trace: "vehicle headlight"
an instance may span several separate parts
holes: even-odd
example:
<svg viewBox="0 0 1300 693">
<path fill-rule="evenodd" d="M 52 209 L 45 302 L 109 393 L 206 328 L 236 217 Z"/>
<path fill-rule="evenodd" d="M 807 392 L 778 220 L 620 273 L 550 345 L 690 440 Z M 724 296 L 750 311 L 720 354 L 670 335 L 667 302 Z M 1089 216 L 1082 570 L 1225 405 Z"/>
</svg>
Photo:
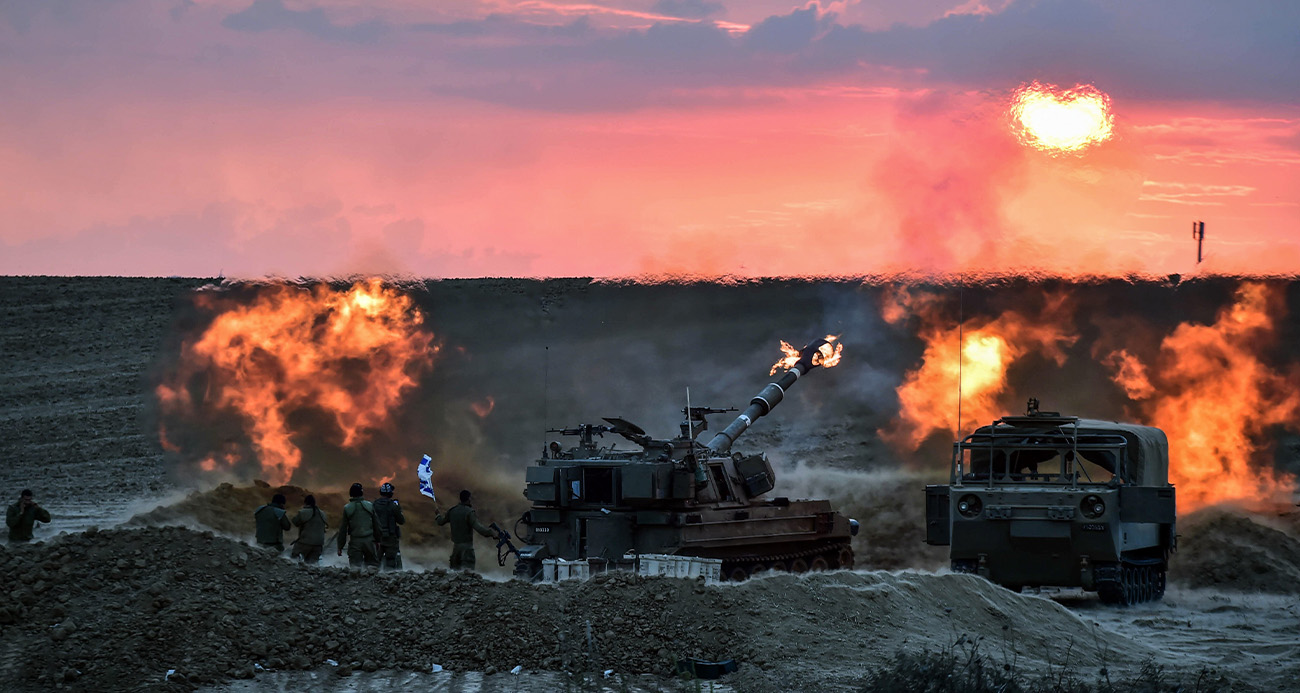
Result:
<svg viewBox="0 0 1300 693">
<path fill-rule="evenodd" d="M 972 494 L 968 494 L 963 496 L 958 500 L 957 507 L 958 512 L 964 517 L 971 518 L 979 516 L 982 510 L 982 502 L 979 497 Z"/>
<path fill-rule="evenodd" d="M 1088 495 L 1081 501 L 1080 506 L 1081 511 L 1084 516 L 1090 519 L 1094 519 L 1102 516 L 1105 512 L 1105 505 L 1101 497 L 1096 495 Z"/>
</svg>

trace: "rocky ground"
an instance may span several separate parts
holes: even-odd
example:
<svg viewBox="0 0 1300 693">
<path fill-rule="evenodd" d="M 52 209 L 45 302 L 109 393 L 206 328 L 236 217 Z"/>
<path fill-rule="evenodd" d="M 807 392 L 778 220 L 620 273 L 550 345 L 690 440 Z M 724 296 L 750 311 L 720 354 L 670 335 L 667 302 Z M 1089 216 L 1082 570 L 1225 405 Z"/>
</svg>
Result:
<svg viewBox="0 0 1300 693">
<path fill-rule="evenodd" d="M 736 659 L 745 667 L 745 690 L 840 689 L 860 683 L 867 672 L 907 648 L 939 651 L 959 641 L 981 639 L 988 654 L 1032 669 L 1064 656 L 1083 675 L 1107 667 L 1123 672 L 1163 653 L 1145 638 L 1114 633 L 1049 599 L 1011 593 L 972 576 L 917 573 L 859 572 L 772 576 L 734 585 L 609 573 L 585 581 L 533 584 L 441 570 L 371 573 L 339 567 L 305 566 L 212 533 L 172 527 L 93 531 L 63 535 L 45 543 L 10 547 L 0 554 L 0 580 L 14 588 L 0 598 L 5 681 L 21 690 L 41 690 L 59 686 L 92 690 L 180 689 L 324 669 L 339 677 L 365 672 L 429 672 L 435 663 L 450 672 L 478 672 L 490 678 L 518 666 L 527 671 L 594 675 L 608 670 L 633 682 L 645 674 L 667 687 L 677 658 Z M 1283 617 L 1293 627 L 1300 619 L 1293 606 Z"/>
</svg>

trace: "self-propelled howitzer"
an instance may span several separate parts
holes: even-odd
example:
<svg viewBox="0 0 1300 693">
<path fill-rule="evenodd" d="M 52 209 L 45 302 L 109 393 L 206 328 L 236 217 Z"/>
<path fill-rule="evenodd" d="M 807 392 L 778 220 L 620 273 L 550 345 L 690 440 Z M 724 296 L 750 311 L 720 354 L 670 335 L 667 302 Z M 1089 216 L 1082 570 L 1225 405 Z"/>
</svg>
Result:
<svg viewBox="0 0 1300 693">
<path fill-rule="evenodd" d="M 838 355 L 827 340 L 818 340 L 798 352 L 798 358 L 779 378 L 762 389 L 743 412 L 704 445 L 695 439 L 708 428 L 705 416 L 737 410 L 685 406 L 679 436 L 658 440 L 624 418 L 604 417 L 605 423 L 549 431 L 579 437 L 578 446 L 566 449 L 554 441 L 527 470 L 525 495 L 533 505 L 514 528 L 525 545 L 520 548 L 515 574 L 536 579 L 541 575 L 543 559 L 587 560 L 595 570 L 619 565 L 627 554 L 671 554 L 721 559 L 724 579 L 741 580 L 761 570 L 800 571 L 853 567 L 852 539 L 858 524 L 834 510 L 828 500 L 793 500 L 783 497 L 761 498 L 775 487 L 775 476 L 767 455 L 732 452 L 732 444 L 758 419 L 770 412 L 799 378 Z M 598 439 L 611 432 L 635 444 L 635 450 L 601 445 Z"/>
</svg>

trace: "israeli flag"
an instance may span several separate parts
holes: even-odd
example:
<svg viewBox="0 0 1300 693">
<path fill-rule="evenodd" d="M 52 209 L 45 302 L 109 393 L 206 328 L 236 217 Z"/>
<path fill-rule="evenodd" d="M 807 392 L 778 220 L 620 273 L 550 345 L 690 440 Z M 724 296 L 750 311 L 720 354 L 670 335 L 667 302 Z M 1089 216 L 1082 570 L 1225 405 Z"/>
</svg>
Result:
<svg viewBox="0 0 1300 693">
<path fill-rule="evenodd" d="M 417 473 L 419 480 L 419 489 L 420 493 L 432 499 L 436 502 L 436 498 L 431 483 L 432 474 L 431 465 L 431 457 L 425 453 L 417 468 Z"/>
</svg>

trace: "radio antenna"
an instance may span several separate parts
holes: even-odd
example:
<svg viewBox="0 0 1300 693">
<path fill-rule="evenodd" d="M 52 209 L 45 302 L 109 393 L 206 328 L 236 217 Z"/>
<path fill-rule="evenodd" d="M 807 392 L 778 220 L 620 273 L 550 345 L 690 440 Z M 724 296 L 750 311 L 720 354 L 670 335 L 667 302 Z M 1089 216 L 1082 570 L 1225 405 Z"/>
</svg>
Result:
<svg viewBox="0 0 1300 693">
<path fill-rule="evenodd" d="M 546 432 L 548 424 L 548 397 L 549 375 L 549 346 L 544 346 L 544 370 L 543 415 L 543 424 L 542 426 L 543 440 L 542 450 L 544 455 L 547 448 Z"/>
<path fill-rule="evenodd" d="M 964 342 L 964 278 L 959 273 L 959 324 L 958 357 L 957 413 L 958 413 L 957 429 L 954 439 L 959 440 L 964 429 L 962 419 L 962 381 L 964 356 L 963 352 Z"/>
</svg>

